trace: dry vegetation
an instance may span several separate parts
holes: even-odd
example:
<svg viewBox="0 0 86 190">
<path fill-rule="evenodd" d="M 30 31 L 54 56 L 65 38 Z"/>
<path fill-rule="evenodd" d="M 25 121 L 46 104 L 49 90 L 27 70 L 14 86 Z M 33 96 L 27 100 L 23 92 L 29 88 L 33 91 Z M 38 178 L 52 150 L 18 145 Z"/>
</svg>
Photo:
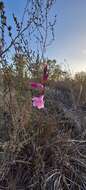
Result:
<svg viewBox="0 0 86 190">
<path fill-rule="evenodd" d="M 32 80 L 39 81 L 42 73 L 43 53 L 45 46 L 46 36 L 43 40 L 42 45 L 42 56 L 34 55 L 32 51 L 26 52 L 27 48 L 25 41 L 21 41 L 23 32 L 24 30 L 28 29 L 29 26 L 23 29 L 19 24 L 16 17 L 14 15 L 14 21 L 16 24 L 18 34 L 14 39 L 11 33 L 9 33 L 12 41 L 8 48 L 3 48 L 5 27 L 8 27 L 6 22 L 2 23 L 5 16 L 3 3 L 0 2 L 1 18 L 2 43 L 0 47 L 0 60 L 1 64 L 0 73 L 0 140 L 0 190 L 86 190 L 86 73 L 82 72 L 75 75 L 74 79 L 71 78 L 67 72 L 62 71 L 60 67 L 56 64 L 55 60 L 48 60 L 49 72 L 49 79 L 46 85 L 45 96 L 45 108 L 40 110 L 32 107 L 32 92 L 29 86 L 29 82 Z M 12 63 L 10 65 L 7 60 L 7 53 L 9 56 L 9 49 L 13 46 L 15 50 Z M 39 27 L 36 16 L 31 13 L 31 16 L 35 19 L 33 24 L 38 28 Z M 46 10 L 50 9 L 54 1 L 52 0 L 47 5 Z M 36 5 L 40 5 L 34 3 L 32 10 L 37 9 Z M 40 23 L 42 28 L 44 22 Z M 44 18 L 46 22 L 46 17 L 47 11 Z M 7 31 L 11 32 L 10 27 Z M 41 10 L 42 7 L 38 6 Z"/>
<path fill-rule="evenodd" d="M 25 82 L 22 90 L 17 92 L 16 85 L 11 86 L 11 91 L 6 93 L 4 100 L 2 95 L 2 103 L 0 107 L 0 116 L 1 114 L 0 123 L 0 164 L 0 189 L 3 190 L 7 189 L 18 190 L 34 189 L 38 190 L 41 189 L 45 190 L 50 189 L 56 190 L 55 189 L 64 190 L 68 189 L 75 190 L 86 190 L 86 128 L 85 130 L 86 122 L 86 112 L 85 97 L 79 97 L 80 102 L 76 103 L 76 97 L 80 96 L 80 94 L 76 92 L 80 90 L 76 88 L 76 81 L 69 80 L 69 85 L 67 85 L 65 80 L 61 81 L 54 82 L 49 80 L 46 88 L 45 97 L 46 102 L 44 110 L 38 110 L 32 107 L 31 97 L 31 93 L 27 86 L 29 78 Z M 15 82 L 14 78 L 11 82 Z M 72 86 L 72 92 L 70 91 Z"/>
</svg>

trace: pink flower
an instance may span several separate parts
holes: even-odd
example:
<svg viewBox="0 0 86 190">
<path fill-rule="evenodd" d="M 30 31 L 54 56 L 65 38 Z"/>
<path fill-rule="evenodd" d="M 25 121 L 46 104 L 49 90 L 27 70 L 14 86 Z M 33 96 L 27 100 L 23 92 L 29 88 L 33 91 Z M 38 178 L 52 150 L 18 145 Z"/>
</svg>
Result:
<svg viewBox="0 0 86 190">
<path fill-rule="evenodd" d="M 31 87 L 34 89 L 40 88 L 38 89 L 43 88 L 45 87 L 40 83 L 32 82 L 31 82 Z"/>
<path fill-rule="evenodd" d="M 43 76 L 43 80 L 46 81 L 48 80 L 48 74 L 47 74 Z"/>
<path fill-rule="evenodd" d="M 32 98 L 33 104 L 33 106 L 38 108 L 39 109 L 44 108 L 44 95 L 40 95 L 42 96 L 36 97 L 36 96 Z"/>
</svg>

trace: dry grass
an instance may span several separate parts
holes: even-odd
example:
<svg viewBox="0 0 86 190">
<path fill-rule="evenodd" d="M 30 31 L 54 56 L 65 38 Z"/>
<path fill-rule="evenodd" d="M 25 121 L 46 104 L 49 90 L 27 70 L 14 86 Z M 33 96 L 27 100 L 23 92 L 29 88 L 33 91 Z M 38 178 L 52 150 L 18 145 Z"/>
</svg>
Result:
<svg viewBox="0 0 86 190">
<path fill-rule="evenodd" d="M 6 94 L 5 117 L 6 121 L 9 125 L 6 131 L 8 132 L 8 137 L 6 141 L 1 141 L 0 146 L 0 190 L 52 190 L 86 190 L 86 133 L 85 126 L 86 118 L 85 113 L 78 109 L 74 110 L 74 107 L 67 108 L 64 102 L 60 101 L 59 95 L 54 94 L 57 92 L 50 90 L 52 91 L 46 91 L 46 109 L 42 110 L 37 110 L 31 107 L 31 97 L 29 93 L 29 98 L 27 98 L 19 104 L 16 95 L 15 90 L 11 97 L 11 106 L 9 110 L 9 95 Z M 9 113 L 10 117 L 6 116 L 7 113 Z"/>
</svg>

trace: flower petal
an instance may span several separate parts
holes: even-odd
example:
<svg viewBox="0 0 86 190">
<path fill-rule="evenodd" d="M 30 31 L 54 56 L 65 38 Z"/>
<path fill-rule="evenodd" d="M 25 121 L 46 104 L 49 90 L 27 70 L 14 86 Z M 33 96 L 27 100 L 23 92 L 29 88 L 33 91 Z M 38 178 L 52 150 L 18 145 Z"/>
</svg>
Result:
<svg viewBox="0 0 86 190">
<path fill-rule="evenodd" d="M 31 82 L 31 87 L 34 89 L 40 88 L 39 89 L 44 87 L 41 83 Z"/>
<path fill-rule="evenodd" d="M 39 109 L 44 108 L 44 95 L 42 95 L 38 97 L 34 97 L 32 98 L 33 104 L 33 106 L 38 108 Z"/>
</svg>

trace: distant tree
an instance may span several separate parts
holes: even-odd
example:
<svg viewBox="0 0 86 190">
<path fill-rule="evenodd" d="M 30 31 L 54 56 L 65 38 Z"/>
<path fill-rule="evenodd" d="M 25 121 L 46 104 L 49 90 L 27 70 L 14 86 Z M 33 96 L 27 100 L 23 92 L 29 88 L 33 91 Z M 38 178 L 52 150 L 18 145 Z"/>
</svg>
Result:
<svg viewBox="0 0 86 190">
<path fill-rule="evenodd" d="M 55 59 L 53 60 L 49 60 L 47 61 L 49 69 L 49 79 L 52 80 L 56 81 L 59 80 L 63 80 L 67 78 L 68 78 L 68 73 L 62 70 L 61 66 L 57 63 Z"/>
<path fill-rule="evenodd" d="M 76 73 L 74 78 L 75 84 L 75 88 L 76 90 L 74 91 L 77 91 L 77 96 L 76 94 L 77 98 L 77 102 L 80 103 L 86 103 L 86 72 L 78 72 L 80 73 Z"/>
<path fill-rule="evenodd" d="M 14 56 L 13 61 L 14 59 L 14 61 L 16 72 L 16 74 L 19 80 L 22 80 L 24 76 L 24 69 L 27 63 L 27 59 L 26 59 L 25 55 L 18 53 Z"/>
<path fill-rule="evenodd" d="M 76 73 L 75 76 L 75 80 L 81 84 L 85 83 L 86 81 L 86 72 L 81 71 L 81 72 Z"/>
</svg>

